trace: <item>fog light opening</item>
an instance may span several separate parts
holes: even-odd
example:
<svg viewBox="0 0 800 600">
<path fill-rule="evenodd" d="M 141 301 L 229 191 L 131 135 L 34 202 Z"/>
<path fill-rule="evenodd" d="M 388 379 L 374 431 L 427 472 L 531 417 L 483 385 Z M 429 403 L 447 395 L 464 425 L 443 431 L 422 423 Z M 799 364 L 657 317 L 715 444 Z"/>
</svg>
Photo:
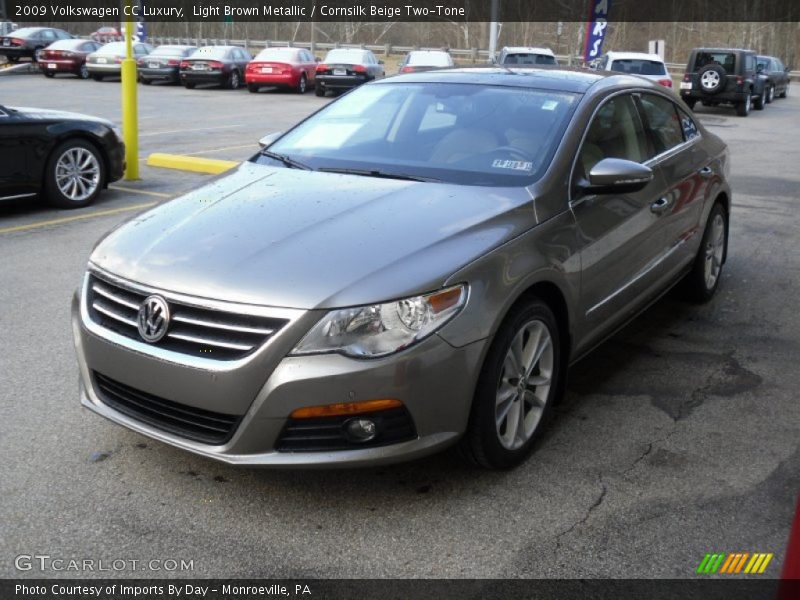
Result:
<svg viewBox="0 0 800 600">
<path fill-rule="evenodd" d="M 356 443 L 365 443 L 374 440 L 378 434 L 378 428 L 376 423 L 372 419 L 366 418 L 353 418 L 345 422 L 344 427 L 347 437 L 352 441 Z"/>
</svg>

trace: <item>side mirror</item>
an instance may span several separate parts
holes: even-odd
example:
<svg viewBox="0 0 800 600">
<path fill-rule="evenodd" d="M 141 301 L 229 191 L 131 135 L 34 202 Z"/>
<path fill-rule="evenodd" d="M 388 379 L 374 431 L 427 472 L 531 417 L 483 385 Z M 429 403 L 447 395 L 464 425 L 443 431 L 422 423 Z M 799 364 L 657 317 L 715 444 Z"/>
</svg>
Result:
<svg viewBox="0 0 800 600">
<path fill-rule="evenodd" d="M 648 167 L 636 162 L 617 158 L 605 158 L 593 166 L 588 175 L 588 181 L 584 181 L 579 185 L 586 193 L 597 194 L 619 194 L 632 193 L 643 189 L 654 177 L 653 171 Z"/>
<path fill-rule="evenodd" d="M 275 132 L 268 134 L 260 139 L 258 143 L 261 149 L 263 149 L 269 146 L 284 134 L 281 130 L 280 132 Z"/>
</svg>

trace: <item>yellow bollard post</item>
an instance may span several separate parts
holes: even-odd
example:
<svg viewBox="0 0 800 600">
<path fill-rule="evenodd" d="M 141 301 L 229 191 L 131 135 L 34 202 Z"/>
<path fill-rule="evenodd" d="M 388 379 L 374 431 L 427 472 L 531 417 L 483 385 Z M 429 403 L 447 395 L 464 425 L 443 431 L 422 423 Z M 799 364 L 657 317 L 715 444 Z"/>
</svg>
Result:
<svg viewBox="0 0 800 600">
<path fill-rule="evenodd" d="M 138 117 L 137 94 L 137 66 L 136 61 L 133 57 L 133 34 L 134 24 L 131 14 L 132 10 L 127 10 L 125 30 L 126 56 L 121 65 L 122 120 L 123 135 L 125 144 L 125 157 L 126 163 L 125 180 L 135 180 L 139 178 L 138 149 Z M 132 2 L 127 0 L 126 5 L 131 6 Z"/>
</svg>

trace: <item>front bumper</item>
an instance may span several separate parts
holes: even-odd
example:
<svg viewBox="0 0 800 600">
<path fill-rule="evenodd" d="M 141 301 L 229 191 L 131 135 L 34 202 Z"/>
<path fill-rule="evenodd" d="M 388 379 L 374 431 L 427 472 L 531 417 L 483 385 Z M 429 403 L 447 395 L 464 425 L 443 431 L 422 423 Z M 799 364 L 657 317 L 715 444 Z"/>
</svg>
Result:
<svg viewBox="0 0 800 600">
<path fill-rule="evenodd" d="M 435 334 L 414 347 L 389 358 L 359 361 L 338 355 L 286 356 L 322 313 L 315 311 L 302 312 L 249 358 L 232 364 L 204 359 L 187 365 L 179 356 L 175 362 L 143 353 L 144 344 L 103 333 L 82 304 L 83 291 L 73 301 L 73 328 L 80 371 L 80 396 L 82 405 L 114 422 L 150 437 L 194 453 L 230 464 L 297 467 L 359 466 L 402 461 L 427 455 L 454 443 L 466 428 L 475 382 L 484 349 L 484 340 L 456 349 Z M 375 447 L 331 451 L 283 452 L 276 450 L 291 411 L 301 407 L 393 397 L 402 401 L 411 415 L 418 435 L 416 439 Z M 231 438 L 220 446 L 193 441 L 119 412 L 105 403 L 94 376 L 96 372 L 137 389 L 194 408 L 234 414 L 241 418 Z"/>
</svg>

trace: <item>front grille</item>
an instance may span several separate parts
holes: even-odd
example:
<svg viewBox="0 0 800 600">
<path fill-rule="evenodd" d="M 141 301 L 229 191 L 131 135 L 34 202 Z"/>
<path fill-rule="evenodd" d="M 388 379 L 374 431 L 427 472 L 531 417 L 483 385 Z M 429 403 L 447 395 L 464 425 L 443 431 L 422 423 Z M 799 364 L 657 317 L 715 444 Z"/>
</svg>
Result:
<svg viewBox="0 0 800 600">
<path fill-rule="evenodd" d="M 120 383 L 97 372 L 93 372 L 94 378 L 102 402 L 112 408 L 130 417 L 164 431 L 192 440 L 215 445 L 223 444 L 231 438 L 241 417 L 199 409 L 164 399 Z"/>
<path fill-rule="evenodd" d="M 405 406 L 381 411 L 350 416 L 325 417 L 309 419 L 289 419 L 279 439 L 276 449 L 281 452 L 307 452 L 345 450 L 383 446 L 417 438 L 413 420 Z M 346 436 L 344 426 L 347 421 L 355 417 L 371 419 L 376 423 L 378 434 L 375 439 L 365 443 L 353 442 Z"/>
<path fill-rule="evenodd" d="M 153 346 L 189 355 L 222 360 L 238 359 L 252 352 L 262 345 L 289 321 L 288 320 L 227 312 L 168 301 L 171 315 L 167 334 Z M 129 338 L 141 341 L 137 325 L 137 318 L 139 307 L 149 294 L 123 287 L 92 274 L 89 279 L 86 302 L 91 320 L 105 328 Z"/>
</svg>

